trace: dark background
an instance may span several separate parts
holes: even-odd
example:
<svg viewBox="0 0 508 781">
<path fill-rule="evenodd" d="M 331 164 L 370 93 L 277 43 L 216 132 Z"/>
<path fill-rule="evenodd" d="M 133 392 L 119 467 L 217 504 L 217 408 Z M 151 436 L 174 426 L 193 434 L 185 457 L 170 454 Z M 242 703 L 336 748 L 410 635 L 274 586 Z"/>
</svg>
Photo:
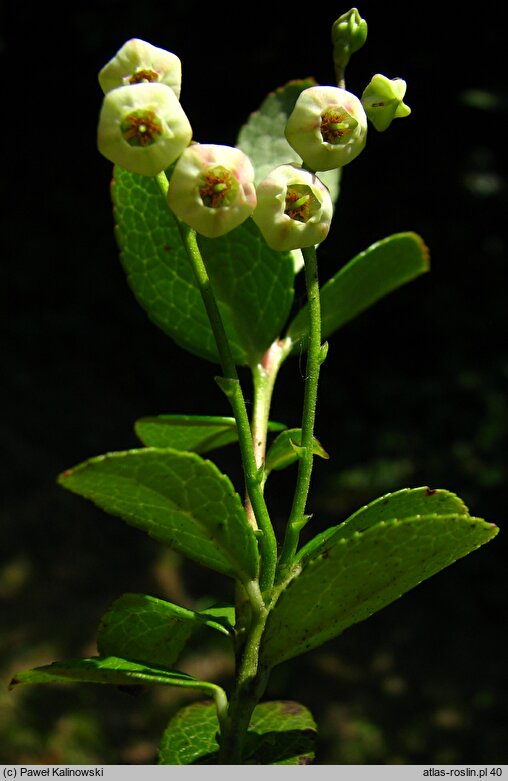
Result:
<svg viewBox="0 0 508 781">
<path fill-rule="evenodd" d="M 131 426 L 137 417 L 165 412 L 229 414 L 213 378 L 216 367 L 186 354 L 152 325 L 131 294 L 117 258 L 108 189 L 112 166 L 95 151 L 95 131 L 101 96 L 95 75 L 127 38 L 140 37 L 177 53 L 183 62 L 182 102 L 199 141 L 234 144 L 239 126 L 271 90 L 293 78 L 311 76 L 323 83 L 334 83 L 329 32 L 332 21 L 349 6 L 323 3 L 283 16 L 256 6 L 118 1 L 67 6 L 25 4 L 4 10 L 2 48 L 4 200 L 2 223 L 4 289 L 3 368 L 3 496 L 1 536 L 0 760 L 11 762 L 153 763 L 158 737 L 172 712 L 190 698 L 176 689 L 132 697 L 108 687 L 30 687 L 8 694 L 5 688 L 14 671 L 68 656 L 93 654 L 96 623 L 111 601 L 125 591 L 141 591 L 195 606 L 230 597 L 230 583 L 162 551 L 156 543 L 55 486 L 56 474 L 94 454 L 137 446 Z M 422 484 L 449 488 L 464 498 L 472 513 L 503 526 L 506 513 L 508 411 L 506 177 L 507 97 L 502 20 L 477 10 L 473 16 L 418 4 L 407 11 L 397 3 L 364 2 L 359 9 L 369 24 L 369 42 L 352 60 L 347 76 L 348 87 L 359 94 L 375 72 L 406 78 L 412 116 L 379 135 L 371 128 L 367 150 L 344 172 L 342 194 L 332 232 L 319 253 L 322 280 L 370 243 L 399 230 L 417 230 L 431 250 L 432 272 L 384 300 L 335 335 L 322 376 L 316 432 L 333 458 L 316 466 L 311 502 L 317 530 L 341 520 L 360 505 L 391 489 Z M 296 698 L 311 708 L 321 728 L 320 763 L 507 763 L 505 533 L 496 540 L 333 642 L 274 671 L 267 698 Z M 182 669 L 228 685 L 232 662 L 221 642 L 198 636 L 182 661 Z M 296 360 L 283 367 L 271 417 L 298 426 L 303 370 Z M 294 472 L 288 471 L 269 495 L 277 521 L 283 522 Z M 218 455 L 217 461 L 241 486 L 233 447 Z"/>
</svg>

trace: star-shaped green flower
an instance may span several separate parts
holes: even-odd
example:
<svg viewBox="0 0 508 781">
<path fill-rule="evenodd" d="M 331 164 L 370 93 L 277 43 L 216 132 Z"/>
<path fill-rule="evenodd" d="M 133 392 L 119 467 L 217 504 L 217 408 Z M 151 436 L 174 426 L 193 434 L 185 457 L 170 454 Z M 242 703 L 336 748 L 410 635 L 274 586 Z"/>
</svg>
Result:
<svg viewBox="0 0 508 781">
<path fill-rule="evenodd" d="M 401 118 L 409 115 L 412 111 L 403 101 L 407 86 L 405 81 L 399 78 L 389 79 L 381 74 L 375 74 L 363 93 L 361 100 L 368 118 L 379 132 L 386 130 L 394 118 Z"/>
</svg>

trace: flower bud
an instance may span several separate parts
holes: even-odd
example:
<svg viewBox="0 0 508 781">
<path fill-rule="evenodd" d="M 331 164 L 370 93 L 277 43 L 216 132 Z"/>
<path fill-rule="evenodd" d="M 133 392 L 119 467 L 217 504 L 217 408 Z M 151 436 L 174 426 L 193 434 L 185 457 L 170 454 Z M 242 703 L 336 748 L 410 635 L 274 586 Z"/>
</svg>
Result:
<svg viewBox="0 0 508 781">
<path fill-rule="evenodd" d="M 257 205 L 252 218 L 261 231 L 267 243 L 273 250 L 288 251 L 321 243 L 327 237 L 333 213 L 333 207 L 329 191 L 317 176 L 292 164 L 276 167 L 257 187 Z"/>
<path fill-rule="evenodd" d="M 132 172 L 148 176 L 153 176 L 161 172 L 177 159 L 192 139 L 192 130 L 189 121 L 173 91 L 167 85 L 155 83 L 145 83 L 134 86 L 120 87 L 109 92 L 105 96 L 99 120 L 98 133 L 98 149 L 106 158 Z"/>
<path fill-rule="evenodd" d="M 334 48 L 333 52 L 333 56 L 336 68 L 343 72 L 349 61 L 351 55 L 360 49 L 366 42 L 368 29 L 366 21 L 362 19 L 357 9 L 353 8 L 346 13 L 342 15 L 333 23 L 331 36 Z"/>
<path fill-rule="evenodd" d="M 410 115 L 411 109 L 402 101 L 406 91 L 406 82 L 402 79 L 389 79 L 381 74 L 376 74 L 362 94 L 361 100 L 368 118 L 379 132 L 387 129 L 394 118 L 400 118 Z"/>
<path fill-rule="evenodd" d="M 210 144 L 193 144 L 187 148 L 178 161 L 171 176 L 168 192 L 168 202 L 171 209 L 179 219 L 206 237 L 213 238 L 220 236 L 230 231 L 246 220 L 252 213 L 256 204 L 256 195 L 254 183 L 254 169 L 247 155 L 239 149 L 227 146 Z"/>
<path fill-rule="evenodd" d="M 98 76 L 100 85 L 105 93 L 122 86 L 133 85 L 143 83 L 162 83 L 170 87 L 178 98 L 180 97 L 181 83 L 181 61 L 176 55 L 140 39 L 131 39 L 124 44 L 113 58 L 103 67 Z"/>
<path fill-rule="evenodd" d="M 360 101 L 355 95 L 341 88 L 328 86 L 314 86 L 301 92 L 286 125 L 285 134 L 290 145 L 302 158 L 305 166 L 317 171 L 324 171 L 340 167 L 350 162 L 363 150 L 366 141 L 367 125 L 367 117 Z"/>
</svg>

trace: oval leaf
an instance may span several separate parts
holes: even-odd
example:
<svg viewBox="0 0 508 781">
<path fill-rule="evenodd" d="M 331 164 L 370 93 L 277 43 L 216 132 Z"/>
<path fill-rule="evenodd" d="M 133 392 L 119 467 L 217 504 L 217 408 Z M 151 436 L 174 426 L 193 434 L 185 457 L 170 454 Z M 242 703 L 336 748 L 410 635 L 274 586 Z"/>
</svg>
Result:
<svg viewBox="0 0 508 781">
<path fill-rule="evenodd" d="M 198 236 L 199 245 L 226 325 L 231 322 L 246 355 L 244 362 L 255 368 L 260 362 L 265 353 L 280 336 L 291 310 L 294 294 L 294 260 L 291 252 L 280 252 L 270 249 L 252 219 L 248 219 L 237 228 L 221 237 L 213 239 Z"/>
<path fill-rule="evenodd" d="M 291 580 L 268 617 L 262 644 L 261 657 L 265 666 L 270 667 L 307 651 L 338 635 L 348 627 L 369 617 L 421 582 L 492 539 L 498 532 L 497 527 L 482 520 L 462 515 L 438 516 L 434 515 L 378 523 L 362 532 L 355 532 L 351 537 L 335 538 L 316 555 L 307 560 L 299 573 Z"/>
<path fill-rule="evenodd" d="M 201 625 L 205 624 L 227 635 L 228 631 L 223 624 L 203 615 L 154 597 L 142 594 L 124 594 L 114 603 L 102 618 L 99 627 L 97 642 L 98 651 L 101 656 L 118 656 L 150 664 L 171 667 L 177 660 L 192 632 Z"/>
<path fill-rule="evenodd" d="M 462 500 L 454 494 L 444 489 L 435 489 L 428 487 L 402 489 L 393 493 L 389 493 L 362 507 L 342 523 L 337 526 L 329 528 L 309 541 L 301 550 L 296 557 L 297 561 L 303 562 L 311 556 L 315 555 L 337 539 L 349 537 L 356 532 L 362 532 L 381 521 L 399 520 L 416 517 L 420 515 L 469 515 L 468 509 Z"/>
<path fill-rule="evenodd" d="M 260 704 L 255 708 L 249 728 L 243 760 L 243 764 L 284 765 L 301 765 L 310 764 L 314 758 L 314 745 L 316 737 L 316 725 L 310 712 L 303 706 L 293 701 L 274 701 Z M 172 718 L 163 734 L 159 750 L 158 763 L 170 765 L 217 764 L 218 745 L 216 737 L 219 727 L 214 704 L 203 702 L 190 705 L 183 708 Z"/>
<path fill-rule="evenodd" d="M 148 533 L 152 537 L 205 566 L 236 578 L 244 582 L 255 578 L 258 572 L 259 556 L 255 536 L 247 520 L 241 500 L 228 478 L 219 471 L 215 465 L 195 454 L 168 449 L 148 448 L 109 454 L 91 459 L 61 474 L 59 481 L 63 487 L 89 499 L 107 512 L 120 517 L 129 524 Z"/>
<path fill-rule="evenodd" d="M 225 446 L 238 440 L 235 418 L 230 417 L 173 414 L 142 418 L 135 422 L 135 432 L 145 446 L 169 448 L 200 453 L 207 452 Z M 282 431 L 286 425 L 273 422 L 269 422 L 268 431 Z"/>
<path fill-rule="evenodd" d="M 152 320 L 182 347 L 199 356 L 218 363 L 218 355 L 209 321 L 181 239 L 176 219 L 170 211 L 155 179 L 134 174 L 115 166 L 112 194 L 115 209 L 116 231 L 122 261 L 131 289 Z M 233 231 L 212 241 L 200 237 L 199 242 L 228 336 L 234 359 L 239 364 L 255 364 L 278 336 L 286 321 L 293 299 L 294 268 L 292 254 L 275 252 L 267 246 L 253 221 L 249 219 Z"/>
<path fill-rule="evenodd" d="M 322 338 L 327 337 L 387 294 L 429 270 L 429 255 L 428 250 L 420 236 L 411 232 L 393 235 L 375 243 L 355 257 L 321 288 L 322 326 Z M 287 334 L 294 342 L 305 347 L 308 329 L 308 309 L 306 304 L 298 313 L 289 326 Z"/>
</svg>

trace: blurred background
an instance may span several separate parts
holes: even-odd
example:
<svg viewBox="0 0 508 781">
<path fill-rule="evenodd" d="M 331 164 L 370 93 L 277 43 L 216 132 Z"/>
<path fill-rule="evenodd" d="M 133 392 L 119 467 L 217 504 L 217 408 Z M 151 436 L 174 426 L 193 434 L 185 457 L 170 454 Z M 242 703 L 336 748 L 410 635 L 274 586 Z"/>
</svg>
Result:
<svg viewBox="0 0 508 781">
<path fill-rule="evenodd" d="M 5 192 L 1 233 L 5 298 L 2 335 L 3 445 L 0 587 L 0 760 L 13 763 L 154 763 L 158 739 L 170 716 L 193 696 L 178 690 L 157 690 L 138 696 L 101 686 L 23 687 L 9 694 L 6 687 L 15 671 L 61 658 L 94 654 L 96 623 L 114 599 L 126 591 L 143 592 L 196 608 L 231 597 L 231 582 L 186 561 L 54 484 L 57 473 L 93 455 L 137 446 L 132 423 L 141 416 L 161 413 L 230 414 L 213 378 L 217 368 L 182 351 L 150 322 L 129 290 L 117 256 L 109 196 L 110 164 L 96 152 L 95 132 L 102 97 L 95 75 L 129 37 L 140 37 L 177 53 L 183 62 L 182 102 L 199 141 L 233 144 L 240 126 L 269 92 L 293 78 L 313 76 L 321 83 L 333 83 L 329 27 L 350 6 L 324 2 L 299 11 L 264 15 L 256 5 L 106 0 L 65 5 L 25 3 L 4 8 L 1 39 Z M 332 457 L 316 466 L 312 490 L 313 532 L 340 521 L 363 504 L 388 491 L 417 484 L 449 488 L 463 498 L 473 514 L 504 526 L 507 506 L 508 418 L 506 155 L 508 96 L 499 54 L 505 47 L 503 23 L 448 10 L 367 1 L 358 5 L 370 28 L 367 44 L 349 64 L 347 87 L 360 94 L 375 72 L 406 78 L 412 116 L 379 135 L 371 128 L 366 152 L 344 170 L 342 194 L 332 232 L 319 253 L 322 282 L 367 245 L 399 230 L 417 230 L 430 248 L 432 272 L 386 298 L 335 335 L 322 373 L 316 433 Z M 495 541 L 431 579 L 377 615 L 328 644 L 275 670 L 266 698 L 297 699 L 311 709 L 320 727 L 319 763 L 508 763 L 506 641 L 506 531 Z M 221 639 L 197 634 L 179 667 L 227 686 L 233 669 L 229 652 Z M 295 359 L 282 369 L 271 418 L 299 425 L 303 368 Z M 277 523 L 285 521 L 295 472 L 288 469 L 268 494 Z M 230 446 L 214 459 L 241 488 L 236 449 Z"/>
</svg>

